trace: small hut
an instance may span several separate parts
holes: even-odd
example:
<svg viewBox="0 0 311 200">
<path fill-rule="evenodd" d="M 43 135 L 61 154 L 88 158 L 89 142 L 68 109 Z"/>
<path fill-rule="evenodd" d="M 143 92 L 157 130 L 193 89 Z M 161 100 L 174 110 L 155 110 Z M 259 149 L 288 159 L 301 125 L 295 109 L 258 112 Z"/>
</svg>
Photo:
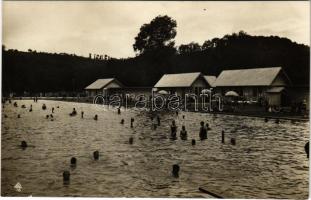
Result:
<svg viewBox="0 0 311 200">
<path fill-rule="evenodd" d="M 207 88 L 211 88 L 212 87 L 208 81 L 206 79 L 202 73 L 198 72 L 193 72 L 195 73 L 189 73 L 171 74 L 167 74 L 163 75 L 161 79 L 155 84 L 154 88 L 157 90 L 163 90 L 168 91 L 169 94 L 176 94 L 177 96 L 184 97 L 186 93 L 187 94 L 195 94 L 199 96 L 200 95 L 202 90 Z"/>
<path fill-rule="evenodd" d="M 116 93 L 122 89 L 124 87 L 122 83 L 120 82 L 115 78 L 107 78 L 105 79 L 98 79 L 94 82 L 85 88 L 86 91 L 88 96 L 91 97 L 98 95 L 105 95 L 103 96 L 110 95 Z"/>
</svg>

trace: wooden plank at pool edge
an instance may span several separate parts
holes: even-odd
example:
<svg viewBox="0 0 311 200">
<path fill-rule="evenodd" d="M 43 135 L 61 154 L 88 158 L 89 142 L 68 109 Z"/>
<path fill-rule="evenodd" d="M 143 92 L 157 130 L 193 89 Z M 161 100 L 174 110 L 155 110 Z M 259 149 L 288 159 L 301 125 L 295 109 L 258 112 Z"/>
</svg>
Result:
<svg viewBox="0 0 311 200">
<path fill-rule="evenodd" d="M 199 187 L 199 190 L 204 193 L 211 195 L 213 197 L 222 199 L 224 198 L 228 199 L 226 198 L 231 198 L 229 197 L 224 197 L 219 195 L 215 192 L 208 189 L 204 187 Z"/>
</svg>

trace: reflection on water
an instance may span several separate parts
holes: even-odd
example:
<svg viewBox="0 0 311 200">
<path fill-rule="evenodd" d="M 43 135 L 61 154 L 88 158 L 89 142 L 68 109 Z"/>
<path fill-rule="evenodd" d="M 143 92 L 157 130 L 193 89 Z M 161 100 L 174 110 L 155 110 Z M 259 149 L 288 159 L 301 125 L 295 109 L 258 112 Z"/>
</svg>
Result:
<svg viewBox="0 0 311 200">
<path fill-rule="evenodd" d="M 161 113 L 161 126 L 152 131 L 150 118 L 148 113 L 133 109 L 121 112 L 119 116 L 116 110 L 106 111 L 97 106 L 89 104 L 52 101 L 40 101 L 36 103 L 29 100 L 20 100 L 16 109 L 12 104 L 6 104 L 2 114 L 2 196 L 91 196 L 114 197 L 210 197 L 197 189 L 202 186 L 221 196 L 237 198 L 308 198 L 308 188 L 309 166 L 304 149 L 304 145 L 309 136 L 309 122 L 299 122 L 281 121 L 280 125 L 270 121 L 266 124 L 263 119 L 257 118 L 180 112 L 178 117 L 175 113 Z M 179 140 L 173 141 L 169 140 L 169 124 L 174 118 L 178 126 L 178 135 L 182 124 L 185 124 L 188 134 L 188 141 Z M 211 129 L 208 133 L 208 139 L 204 141 L 199 141 L 199 121 L 209 122 Z M 62 174 L 64 170 L 70 170 L 71 176 L 70 185 L 64 186 L 62 180 Z M 172 164 L 180 164 L 179 179 L 171 176 Z M 70 160 L 73 156 L 77 158 L 77 168 L 70 168 Z M 23 139 L 31 146 L 24 150 L 18 146 Z M 97 162 L 92 159 L 94 150 L 100 151 L 100 158 Z M 53 121 L 44 117 L 51 112 L 51 107 L 55 108 Z M 221 130 L 225 130 L 226 138 L 225 144 L 221 143 Z M 15 191 L 14 186 L 18 181 L 22 186 L 22 192 Z M 79 114 L 74 117 L 68 116 L 74 106 Z M 130 117 L 135 117 L 134 127 L 130 128 Z M 230 138 L 236 138 L 236 146 L 230 145 Z M 196 146 L 191 146 L 191 139 L 197 139 Z M 128 144 L 130 136 L 134 138 L 133 145 Z M 47 106 L 47 110 L 40 109 L 44 102 Z M 93 120 L 94 114 L 98 114 L 98 121 Z M 28 112 L 31 103 L 34 111 Z M 125 121 L 124 125 L 119 124 L 123 117 Z M 79 115 L 83 109 L 84 119 Z M 21 108 L 22 103 L 26 105 L 26 109 Z M 21 114 L 21 118 L 17 118 L 17 114 Z M 184 121 L 181 115 L 185 115 Z M 5 113 L 8 117 L 4 118 Z"/>
</svg>

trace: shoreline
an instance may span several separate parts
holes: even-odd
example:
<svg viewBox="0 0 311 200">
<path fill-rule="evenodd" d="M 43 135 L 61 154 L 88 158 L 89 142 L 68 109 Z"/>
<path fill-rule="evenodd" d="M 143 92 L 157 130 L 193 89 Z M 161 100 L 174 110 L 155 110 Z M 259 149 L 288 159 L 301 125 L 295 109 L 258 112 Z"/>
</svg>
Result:
<svg viewBox="0 0 311 200">
<path fill-rule="evenodd" d="M 229 115 L 238 116 L 255 117 L 259 118 L 276 119 L 286 120 L 299 121 L 306 122 L 310 120 L 310 116 L 308 114 L 307 117 L 306 117 L 302 115 L 287 115 L 283 113 L 277 114 L 279 113 L 263 113 L 259 112 L 255 113 L 243 112 L 228 112 L 224 111 L 224 112 L 215 111 L 211 112 L 207 112 L 200 110 L 196 111 L 192 110 L 183 110 L 181 111 L 188 112 L 207 113 L 212 114 Z M 73 97 L 38 97 L 39 100 L 44 100 L 63 101 L 67 102 L 84 103 L 93 104 L 93 98 L 85 97 L 79 97 L 81 98 Z M 33 100 L 33 97 L 14 97 L 11 99 L 16 100 Z M 129 104 L 128 106 L 130 107 L 134 107 L 133 105 Z"/>
</svg>

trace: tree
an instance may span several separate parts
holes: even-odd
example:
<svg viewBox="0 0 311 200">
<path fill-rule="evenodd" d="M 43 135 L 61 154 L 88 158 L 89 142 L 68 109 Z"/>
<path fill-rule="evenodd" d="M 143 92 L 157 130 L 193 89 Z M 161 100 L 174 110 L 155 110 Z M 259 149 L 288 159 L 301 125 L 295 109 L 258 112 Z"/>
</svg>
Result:
<svg viewBox="0 0 311 200">
<path fill-rule="evenodd" d="M 196 52 L 201 51 L 201 47 L 198 43 L 192 42 L 191 43 L 183 45 L 180 45 L 178 49 L 179 53 L 179 54 L 183 54 Z"/>
<path fill-rule="evenodd" d="M 242 29 L 240 32 L 239 30 L 238 36 L 241 37 L 245 37 L 249 35 L 244 31 Z"/>
<path fill-rule="evenodd" d="M 212 48 L 213 47 L 213 43 L 209 40 L 208 40 L 204 42 L 202 46 L 202 50 L 206 50 Z"/>
<path fill-rule="evenodd" d="M 141 26 L 140 31 L 136 37 L 135 38 L 135 42 L 133 45 L 134 51 L 138 52 L 139 50 L 140 54 L 150 51 L 167 48 L 173 48 L 175 44 L 174 39 L 176 35 L 176 29 L 177 25 L 176 21 L 169 17 L 170 16 L 164 15 L 166 16 L 158 16 L 152 20 L 149 24 L 145 24 Z"/>
</svg>

